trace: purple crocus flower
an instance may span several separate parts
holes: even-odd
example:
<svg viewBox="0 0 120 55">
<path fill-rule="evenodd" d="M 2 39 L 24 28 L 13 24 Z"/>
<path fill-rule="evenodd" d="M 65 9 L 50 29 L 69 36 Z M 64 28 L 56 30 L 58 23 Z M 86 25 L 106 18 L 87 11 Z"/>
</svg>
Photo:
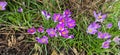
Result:
<svg viewBox="0 0 120 55">
<path fill-rule="evenodd" d="M 55 37 L 53 36 L 57 37 L 57 34 L 55 29 L 51 28 L 49 29 L 46 30 L 46 31 L 50 37 Z"/>
<path fill-rule="evenodd" d="M 93 13 L 94 13 L 94 17 L 96 18 L 95 22 L 103 22 L 107 15 L 105 14 L 102 15 L 101 12 L 97 14 L 95 10 Z"/>
<path fill-rule="evenodd" d="M 63 13 L 63 17 L 67 17 L 71 16 L 71 14 L 70 10 L 65 10 Z"/>
<path fill-rule="evenodd" d="M 41 12 L 44 17 L 45 17 L 48 21 L 50 17 L 50 13 L 46 12 L 48 11 L 42 10 Z"/>
<path fill-rule="evenodd" d="M 112 23 L 108 23 L 110 24 L 107 24 L 107 28 L 111 28 L 112 27 Z"/>
<path fill-rule="evenodd" d="M 65 24 L 63 23 L 58 23 L 56 27 L 57 30 L 59 31 L 63 31 L 65 28 Z"/>
<path fill-rule="evenodd" d="M 120 21 L 118 21 L 118 27 L 120 31 Z"/>
<path fill-rule="evenodd" d="M 7 4 L 8 3 L 4 1 L 0 1 L 0 10 L 6 10 L 6 8 L 5 8 Z"/>
<path fill-rule="evenodd" d="M 22 8 L 18 8 L 18 12 L 23 12 L 23 9 Z"/>
<path fill-rule="evenodd" d="M 113 38 L 113 40 L 116 44 L 120 45 L 120 38 L 117 36 Z"/>
<path fill-rule="evenodd" d="M 59 21 L 62 17 L 61 14 L 57 13 L 56 12 L 53 16 L 53 18 L 54 22 L 55 22 Z"/>
<path fill-rule="evenodd" d="M 100 25 L 95 22 L 94 22 L 90 24 L 87 29 L 87 33 L 91 34 L 95 34 L 97 31 L 97 29 L 101 27 Z"/>
<path fill-rule="evenodd" d="M 62 30 L 64 31 L 59 31 L 59 35 L 65 38 L 69 37 L 68 36 L 69 31 L 66 29 Z"/>
<path fill-rule="evenodd" d="M 26 31 L 30 34 L 35 34 L 36 33 L 36 29 L 33 27 L 29 29 Z"/>
<path fill-rule="evenodd" d="M 43 38 L 36 37 L 36 41 L 39 43 L 44 44 L 48 44 L 48 37 L 46 36 L 41 37 Z"/>
<path fill-rule="evenodd" d="M 65 17 L 64 19 L 63 17 L 59 19 L 59 23 L 64 23 L 65 25 L 66 22 Z"/>
<path fill-rule="evenodd" d="M 109 48 L 109 47 L 111 40 L 108 40 L 102 43 L 102 48 Z"/>
<path fill-rule="evenodd" d="M 108 33 L 104 33 L 104 38 L 107 39 L 111 38 L 111 35 Z"/>
<path fill-rule="evenodd" d="M 88 27 L 87 29 L 87 33 L 92 34 L 96 34 L 97 30 L 91 27 Z"/>
<path fill-rule="evenodd" d="M 103 39 L 104 37 L 104 33 L 100 32 L 98 32 L 98 38 Z"/>
<path fill-rule="evenodd" d="M 39 32 L 43 33 L 44 32 L 44 28 L 45 27 L 41 26 L 36 30 Z"/>
<path fill-rule="evenodd" d="M 75 20 L 72 20 L 68 22 L 67 21 L 66 26 L 69 28 L 74 28 L 76 25 Z"/>
</svg>

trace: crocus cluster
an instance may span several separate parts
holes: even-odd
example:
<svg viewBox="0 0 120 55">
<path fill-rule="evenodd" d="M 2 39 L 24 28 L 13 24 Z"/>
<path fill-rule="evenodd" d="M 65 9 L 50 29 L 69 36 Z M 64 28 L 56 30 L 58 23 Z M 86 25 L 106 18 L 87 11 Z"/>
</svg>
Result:
<svg viewBox="0 0 120 55">
<path fill-rule="evenodd" d="M 33 27 L 27 30 L 28 33 L 33 35 L 34 34 L 37 32 L 42 33 L 47 33 L 48 36 L 52 38 L 55 37 L 62 36 L 64 38 L 69 38 L 67 39 L 74 38 L 74 35 L 70 35 L 69 33 L 69 29 L 73 29 L 76 25 L 76 24 L 75 20 L 72 19 L 70 10 L 66 10 L 62 13 L 64 14 L 56 13 L 54 13 L 52 17 L 51 17 L 50 12 L 49 14 L 47 11 L 43 10 L 42 12 L 41 10 L 41 14 L 45 17 L 43 18 L 47 18 L 45 19 L 49 21 L 50 17 L 53 19 L 52 20 L 56 23 L 58 24 L 53 28 L 54 27 L 50 28 L 47 28 L 46 31 L 42 25 L 38 28 L 37 29 Z M 48 37 L 46 36 L 42 36 L 44 37 L 39 38 L 41 37 L 36 37 L 36 41 L 39 43 L 43 44 L 47 44 L 48 42 Z M 94 27 L 97 28 L 99 27 Z"/>
<path fill-rule="evenodd" d="M 109 33 L 105 32 L 98 31 L 98 29 L 102 26 L 99 24 L 102 24 L 104 20 L 105 20 L 107 15 L 106 14 L 102 14 L 101 12 L 97 14 L 94 10 L 93 14 L 94 12 L 95 21 L 89 25 L 86 32 L 89 34 L 95 35 L 97 33 L 98 38 L 103 39 L 107 40 L 106 41 L 102 43 L 102 48 L 109 48 L 109 47 L 111 40 L 110 41 L 111 35 Z M 115 37 L 113 40 L 114 42 L 118 44 L 120 40 L 120 38 L 119 37 Z M 106 28 L 110 29 L 111 27 L 112 29 L 112 23 L 110 23 L 106 25 Z M 118 23 L 119 28 L 120 30 L 120 20 Z"/>
<path fill-rule="evenodd" d="M 108 39 L 112 36 L 108 33 L 106 33 L 98 32 L 98 38 L 103 39 Z"/>
<path fill-rule="evenodd" d="M 32 35 L 36 33 L 36 32 L 41 33 L 45 32 L 44 31 L 44 28 L 41 24 L 40 27 L 37 28 L 37 29 L 34 27 L 28 29 L 27 32 Z M 38 37 L 36 37 L 36 41 L 39 43 L 43 44 L 47 44 L 48 42 L 48 37 L 46 36 L 44 36 L 40 38 Z"/>
</svg>

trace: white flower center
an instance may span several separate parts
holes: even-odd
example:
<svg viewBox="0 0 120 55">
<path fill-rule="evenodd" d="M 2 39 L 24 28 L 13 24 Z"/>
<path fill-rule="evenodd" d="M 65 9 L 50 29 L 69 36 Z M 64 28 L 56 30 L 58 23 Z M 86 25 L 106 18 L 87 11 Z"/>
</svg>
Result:
<svg viewBox="0 0 120 55">
<path fill-rule="evenodd" d="M 89 28 L 88 32 L 92 32 L 94 30 L 90 29 Z"/>
</svg>

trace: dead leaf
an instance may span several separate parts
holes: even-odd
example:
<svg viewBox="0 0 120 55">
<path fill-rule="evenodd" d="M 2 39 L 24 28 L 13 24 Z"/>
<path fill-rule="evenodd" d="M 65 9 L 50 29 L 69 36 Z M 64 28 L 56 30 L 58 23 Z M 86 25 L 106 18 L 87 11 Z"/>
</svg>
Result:
<svg viewBox="0 0 120 55">
<path fill-rule="evenodd" d="M 75 55 L 79 55 L 79 54 L 76 48 L 72 47 L 74 48 L 72 49 L 75 54 Z"/>
<path fill-rule="evenodd" d="M 13 34 L 10 39 L 8 41 L 8 46 L 11 47 L 15 45 L 16 43 L 16 38 L 14 38 Z"/>
<path fill-rule="evenodd" d="M 38 53 L 34 53 L 33 55 L 38 55 Z"/>
<path fill-rule="evenodd" d="M 55 50 L 54 49 L 51 55 L 58 55 L 57 51 Z"/>
<path fill-rule="evenodd" d="M 36 45 L 33 47 L 35 47 L 35 51 L 39 51 L 40 48 L 41 50 L 41 48 L 38 44 L 34 44 Z"/>
<path fill-rule="evenodd" d="M 20 41 L 24 39 L 24 36 L 22 35 L 17 38 L 19 42 Z"/>
</svg>

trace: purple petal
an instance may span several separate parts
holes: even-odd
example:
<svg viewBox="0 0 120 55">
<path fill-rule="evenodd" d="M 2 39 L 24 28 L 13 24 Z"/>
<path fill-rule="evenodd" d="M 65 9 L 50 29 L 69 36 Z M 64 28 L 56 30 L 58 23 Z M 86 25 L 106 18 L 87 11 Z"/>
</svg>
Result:
<svg viewBox="0 0 120 55">
<path fill-rule="evenodd" d="M 100 12 L 99 11 L 98 16 L 101 16 L 102 13 Z"/>
<path fill-rule="evenodd" d="M 104 19 L 108 16 L 105 14 L 103 16 L 102 14 L 102 19 Z"/>
<path fill-rule="evenodd" d="M 97 19 L 97 16 L 96 11 L 93 11 L 95 19 L 96 17 Z"/>
<path fill-rule="evenodd" d="M 44 10 L 40 12 L 43 14 L 41 15 L 46 16 L 47 12 Z"/>
<path fill-rule="evenodd" d="M 47 15 L 46 13 L 46 18 L 48 21 L 51 16 L 49 12 Z"/>
</svg>

